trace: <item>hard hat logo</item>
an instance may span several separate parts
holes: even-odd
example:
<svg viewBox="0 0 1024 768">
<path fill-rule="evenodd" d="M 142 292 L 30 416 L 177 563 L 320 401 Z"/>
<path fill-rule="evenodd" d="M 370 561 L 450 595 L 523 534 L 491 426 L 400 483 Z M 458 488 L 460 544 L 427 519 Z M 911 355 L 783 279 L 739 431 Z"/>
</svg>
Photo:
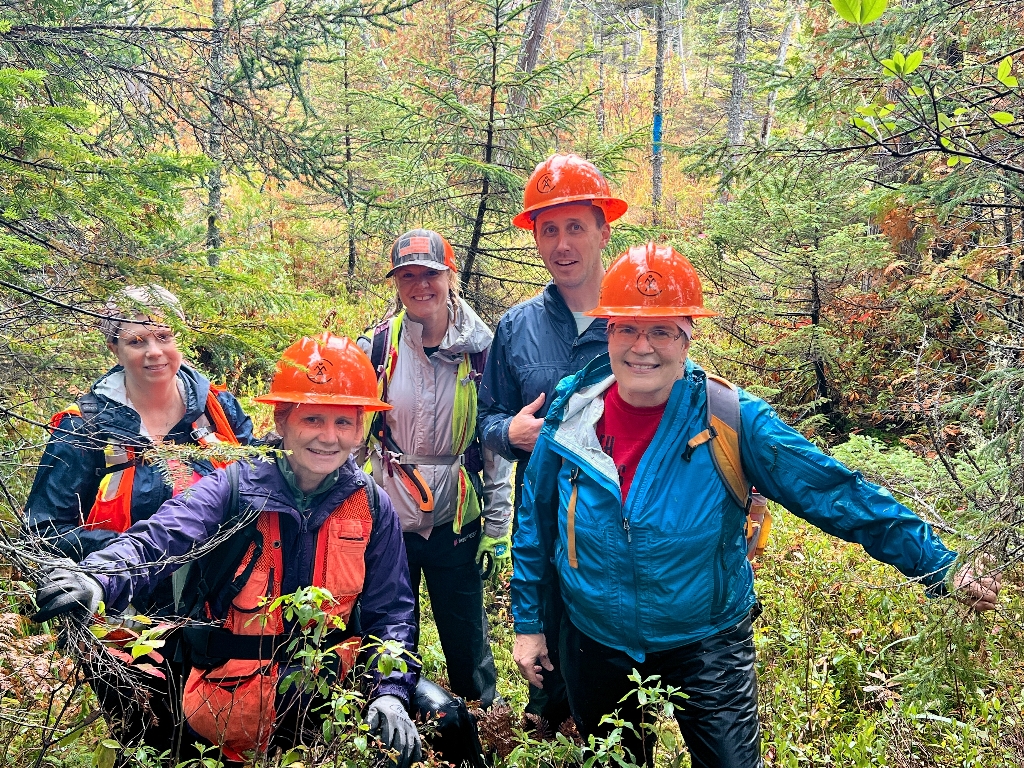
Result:
<svg viewBox="0 0 1024 768">
<path fill-rule="evenodd" d="M 307 378 L 312 382 L 316 384 L 323 385 L 328 383 L 333 380 L 329 367 L 331 362 L 321 359 L 313 364 L 307 373 Z"/>
<path fill-rule="evenodd" d="M 550 173 L 545 173 L 537 182 L 536 187 L 538 191 L 543 194 L 548 194 L 553 191 L 555 187 L 555 183 L 553 175 Z"/>
<path fill-rule="evenodd" d="M 637 289 L 642 295 L 651 297 L 659 295 L 663 290 L 660 285 L 662 276 L 659 272 L 649 271 L 641 275 L 637 279 Z"/>
</svg>

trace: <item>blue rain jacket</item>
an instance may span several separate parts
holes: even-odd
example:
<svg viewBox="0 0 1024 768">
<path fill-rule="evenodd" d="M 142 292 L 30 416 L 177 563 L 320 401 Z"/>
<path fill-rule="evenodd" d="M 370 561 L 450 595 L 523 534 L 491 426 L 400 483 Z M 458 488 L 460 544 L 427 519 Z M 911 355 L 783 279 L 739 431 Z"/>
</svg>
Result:
<svg viewBox="0 0 1024 768">
<path fill-rule="evenodd" d="M 562 378 L 577 372 L 597 356 L 607 351 L 606 319 L 598 318 L 579 336 L 573 315 L 553 283 L 549 283 L 540 294 L 509 309 L 498 323 L 478 393 L 478 428 L 483 445 L 511 461 L 529 460 L 530 454 L 509 444 L 508 432 L 511 419 L 526 405 L 543 393 L 548 395 L 537 416 L 543 417 L 551 403 L 555 387 Z"/>
<path fill-rule="evenodd" d="M 607 355 L 602 355 L 573 377 L 561 381 L 528 467 L 513 548 L 512 604 L 516 633 L 543 632 L 541 602 L 557 575 L 570 620 L 585 634 L 642 662 L 647 653 L 666 650 L 706 638 L 738 623 L 754 605 L 753 571 L 746 558 L 744 510 L 737 506 L 714 468 L 708 443 L 698 447 L 688 462 L 682 458 L 687 442 L 705 428 L 706 375 L 690 360 L 683 376 L 674 386 L 656 434 L 642 457 L 624 505 L 614 462 L 602 450 L 594 428 L 603 411 L 603 394 L 614 381 Z M 870 555 L 939 592 L 957 553 L 948 550 L 928 525 L 886 491 L 825 454 L 781 420 L 766 402 L 740 390 L 742 462 L 747 479 L 758 491 L 829 534 L 862 545 Z M 578 568 L 570 568 L 567 557 L 567 509 L 574 472 L 578 486 L 575 527 Z"/>
<path fill-rule="evenodd" d="M 124 370 L 118 364 L 93 384 L 92 391 L 99 399 L 100 411 L 86 420 L 79 416 L 65 415 L 47 444 L 26 503 L 29 527 L 46 538 L 64 555 L 78 561 L 117 538 L 117 532 L 104 529 L 89 530 L 82 527 L 93 506 L 105 466 L 104 449 L 108 442 L 133 446 L 142 453 L 153 445 L 150 439 L 142 436 L 140 415 L 131 407 L 101 394 L 104 382 Z M 181 421 L 168 432 L 164 440 L 178 444 L 197 444 L 191 435 L 193 422 L 204 414 L 210 383 L 202 374 L 182 363 L 177 375 L 183 386 L 186 412 Z M 173 493 L 158 466 L 144 462 L 135 468 L 131 505 L 132 523 L 149 518 Z M 240 444 L 247 445 L 253 441 L 251 421 L 230 392 L 220 392 L 217 397 Z M 199 458 L 191 463 L 193 470 L 204 477 L 213 472 L 213 466 L 205 459 Z"/>
</svg>

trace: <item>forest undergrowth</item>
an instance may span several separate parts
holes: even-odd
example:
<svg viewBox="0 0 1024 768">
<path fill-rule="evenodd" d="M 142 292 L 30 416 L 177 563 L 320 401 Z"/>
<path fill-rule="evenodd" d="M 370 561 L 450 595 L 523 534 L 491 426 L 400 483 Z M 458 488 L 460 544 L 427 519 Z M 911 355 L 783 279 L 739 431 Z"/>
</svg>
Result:
<svg viewBox="0 0 1024 768">
<path fill-rule="evenodd" d="M 1019 564 L 1006 572 L 999 609 L 978 617 L 950 599 L 925 599 L 920 587 L 867 557 L 860 548 L 831 538 L 777 507 L 769 548 L 756 564 L 756 588 L 764 611 L 755 626 L 765 763 L 769 766 L 1014 766 L 1024 761 L 1024 617 Z M 161 764 L 155 755 L 120 748 L 107 732 L 93 696 L 70 660 L 55 649 L 54 640 L 16 613 L 28 613 L 26 584 L 6 583 L 7 607 L 0 619 L 0 688 L 4 713 L 0 720 L 0 765 L 91 766 L 153 766 Z M 500 693 L 506 704 L 479 715 L 481 736 L 495 766 L 630 765 L 615 736 L 583 745 L 570 728 L 555 733 L 522 716 L 528 692 L 512 661 L 513 634 L 508 593 L 510 570 L 493 575 L 485 588 Z M 332 736 L 349 747 L 324 753 L 322 744 L 271 756 L 266 763 L 277 768 L 372 764 L 357 712 L 358 698 L 340 702 L 351 707 L 349 719 Z M 877 439 L 857 438 L 834 449 L 839 457 L 877 479 L 920 476 L 923 462 L 906 449 L 886 449 Z M 658 767 L 690 765 L 676 725 L 663 713 L 672 700 L 653 678 L 638 687 L 649 703 L 658 740 Z M 446 668 L 424 588 L 420 654 L 427 677 L 445 684 Z M 211 753 L 189 768 L 216 768 L 218 757 Z"/>
</svg>

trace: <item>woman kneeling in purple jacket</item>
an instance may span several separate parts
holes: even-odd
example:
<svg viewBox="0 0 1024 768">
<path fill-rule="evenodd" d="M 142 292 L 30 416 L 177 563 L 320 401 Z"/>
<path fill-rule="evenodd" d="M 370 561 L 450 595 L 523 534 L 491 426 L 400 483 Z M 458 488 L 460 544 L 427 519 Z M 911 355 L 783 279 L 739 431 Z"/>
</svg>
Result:
<svg viewBox="0 0 1024 768">
<path fill-rule="evenodd" d="M 36 622 L 67 613 L 87 621 L 102 600 L 110 612 L 121 612 L 220 531 L 231 527 L 230 536 L 190 566 L 182 598 L 203 599 L 200 614 L 211 621 L 193 622 L 185 628 L 193 666 L 184 687 L 181 709 L 190 731 L 185 739 L 219 746 L 228 760 L 241 760 L 246 752 L 261 753 L 299 739 L 305 714 L 317 709 L 291 689 L 278 693 L 281 678 L 299 667 L 292 646 L 302 627 L 286 619 L 274 599 L 311 585 L 329 591 L 332 598 L 321 607 L 342 629 L 328 634 L 324 647 L 337 646 L 339 677 L 354 667 L 364 640 L 393 641 L 411 653 L 414 633 L 413 606 L 401 528 L 390 500 L 355 464 L 349 454 L 363 442 L 363 412 L 391 408 L 377 398 L 376 376 L 368 359 L 350 339 L 325 334 L 318 339 L 304 338 L 285 351 L 268 394 L 258 400 L 274 404 L 275 425 L 283 440 L 275 462 L 241 462 L 210 475 L 77 565 L 68 560 L 48 569 L 38 588 Z M 417 688 L 418 667 L 410 655 L 403 670 L 383 675 L 372 657 L 366 664 L 370 684 L 367 723 L 403 765 L 420 758 L 420 739 L 407 710 L 425 697 Z M 443 708 L 448 704 L 435 687 L 425 695 Z M 196 578 L 219 569 L 227 578 Z M 212 588 L 204 592 L 195 588 L 200 582 Z"/>
</svg>

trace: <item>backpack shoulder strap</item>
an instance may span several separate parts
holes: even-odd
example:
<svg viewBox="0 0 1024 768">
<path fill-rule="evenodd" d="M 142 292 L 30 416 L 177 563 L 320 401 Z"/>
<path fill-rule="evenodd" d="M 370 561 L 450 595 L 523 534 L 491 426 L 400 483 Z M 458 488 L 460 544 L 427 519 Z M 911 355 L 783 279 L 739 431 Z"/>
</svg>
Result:
<svg viewBox="0 0 1024 768">
<path fill-rule="evenodd" d="M 222 589 L 230 582 L 238 565 L 257 531 L 256 519 L 227 538 L 212 551 L 198 559 L 187 563 L 171 575 L 176 613 L 181 616 L 198 616 L 209 595 Z M 233 462 L 224 469 L 230 489 L 228 514 L 221 529 L 226 529 L 236 525 L 242 516 L 239 500 L 239 462 Z"/>
<path fill-rule="evenodd" d="M 206 403 L 205 413 L 211 420 L 215 433 L 226 442 L 232 445 L 239 445 L 239 442 L 228 417 L 217 395 L 225 390 L 215 387 L 211 384 Z"/>
<path fill-rule="evenodd" d="M 478 381 L 482 378 L 486 364 L 489 348 L 470 354 L 470 364 L 475 381 Z"/>
<path fill-rule="evenodd" d="M 371 346 L 370 359 L 378 379 L 383 375 L 383 367 L 385 363 L 385 356 L 390 340 L 389 336 L 391 327 L 391 321 L 395 318 L 389 318 L 373 328 Z"/>
<path fill-rule="evenodd" d="M 750 498 L 750 486 L 746 480 L 742 465 L 740 447 L 741 423 L 738 391 L 734 384 L 723 378 L 708 374 L 706 380 L 706 397 L 705 430 L 689 441 L 682 458 L 688 461 L 696 448 L 706 442 L 710 442 L 711 455 L 715 468 L 733 499 L 740 508 L 747 510 Z"/>
</svg>

